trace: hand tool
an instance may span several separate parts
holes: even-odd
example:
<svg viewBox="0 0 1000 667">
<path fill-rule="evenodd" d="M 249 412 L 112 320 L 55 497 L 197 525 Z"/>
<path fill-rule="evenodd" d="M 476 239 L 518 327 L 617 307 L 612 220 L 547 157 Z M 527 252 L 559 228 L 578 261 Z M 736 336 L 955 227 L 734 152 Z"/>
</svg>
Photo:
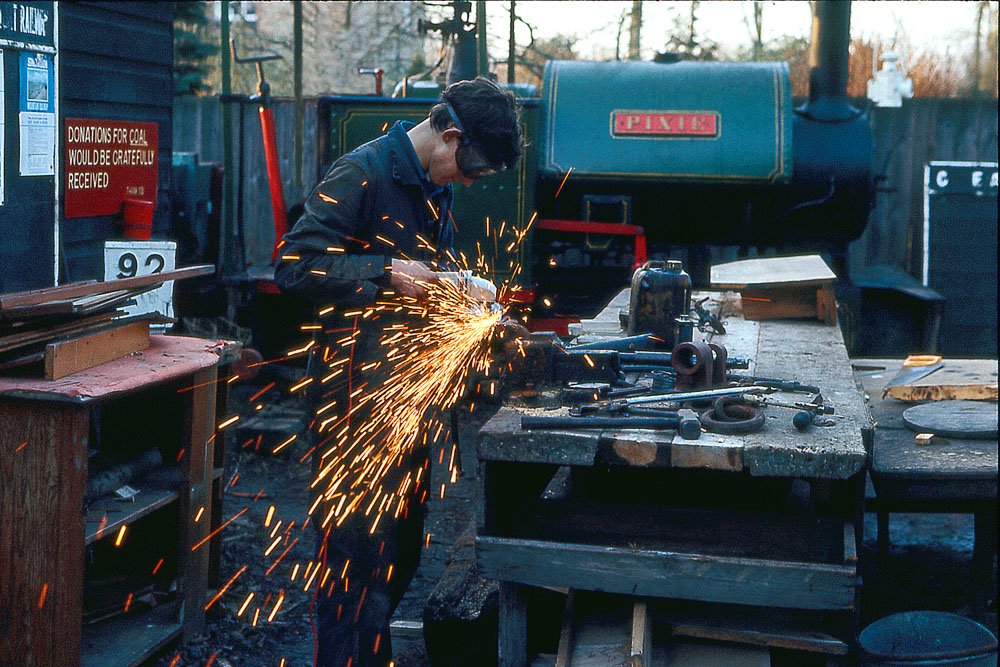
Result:
<svg viewBox="0 0 1000 667">
<path fill-rule="evenodd" d="M 710 331 L 716 334 L 722 335 L 726 333 L 726 329 L 718 316 L 708 311 L 703 305 L 711 297 L 704 297 L 694 303 L 693 310 L 698 314 L 698 328 L 702 331 Z"/>
<path fill-rule="evenodd" d="M 841 415 L 836 415 L 834 407 L 825 404 L 822 395 L 817 393 L 811 402 L 806 403 L 800 402 L 786 403 L 774 400 L 769 397 L 749 397 L 748 400 L 751 404 L 768 405 L 798 410 L 792 420 L 793 426 L 800 431 L 805 431 L 812 425 L 817 415 L 831 415 L 840 419 Z"/>
<path fill-rule="evenodd" d="M 702 412 L 699 418 L 706 430 L 713 433 L 732 435 L 739 435 L 751 433 L 758 431 L 763 427 L 765 420 L 763 411 L 742 403 L 739 397 L 723 396 L 715 399 L 711 408 Z"/>
<path fill-rule="evenodd" d="M 735 387 L 698 391 L 665 393 L 631 397 L 595 403 L 590 405 L 602 407 L 617 405 L 635 405 L 662 402 L 679 402 L 692 401 L 731 395 L 748 395 L 772 392 L 773 390 L 767 387 L 751 386 L 747 387 Z"/>
<path fill-rule="evenodd" d="M 680 409 L 672 416 L 650 417 L 545 417 L 523 416 L 521 420 L 521 428 L 525 430 L 538 429 L 652 429 L 656 430 L 675 429 L 683 439 L 699 439 L 701 431 L 701 425 L 694 410 Z"/>
<path fill-rule="evenodd" d="M 900 370 L 886 385 L 883 390 L 883 398 L 887 395 L 890 388 L 905 385 L 921 379 L 943 367 L 941 355 L 909 355 L 904 361 Z"/>
<path fill-rule="evenodd" d="M 639 335 L 603 341 L 574 345 L 566 348 L 570 350 L 607 350 L 628 351 L 653 350 L 664 344 L 664 341 L 655 337 L 651 334 L 643 334 Z"/>
<path fill-rule="evenodd" d="M 755 376 L 749 376 L 732 373 L 727 373 L 727 379 L 732 381 L 771 387 L 779 391 L 815 394 L 820 393 L 820 388 L 816 386 L 803 384 L 797 381 L 777 378 L 770 378 Z"/>
</svg>

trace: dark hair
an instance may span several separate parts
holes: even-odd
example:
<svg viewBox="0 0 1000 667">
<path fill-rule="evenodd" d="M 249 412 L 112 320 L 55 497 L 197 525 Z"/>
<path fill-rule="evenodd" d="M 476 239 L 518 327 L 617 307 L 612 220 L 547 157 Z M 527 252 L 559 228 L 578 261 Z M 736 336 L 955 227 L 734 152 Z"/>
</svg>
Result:
<svg viewBox="0 0 1000 667">
<path fill-rule="evenodd" d="M 480 76 L 473 80 L 464 80 L 453 83 L 442 92 L 439 102 L 431 110 L 429 115 L 432 127 L 440 133 L 454 123 L 446 105 L 450 105 L 460 120 L 468 140 L 481 150 L 485 158 L 494 164 L 512 168 L 521 154 L 523 145 L 518 118 L 516 100 L 513 93 L 487 78 Z"/>
</svg>

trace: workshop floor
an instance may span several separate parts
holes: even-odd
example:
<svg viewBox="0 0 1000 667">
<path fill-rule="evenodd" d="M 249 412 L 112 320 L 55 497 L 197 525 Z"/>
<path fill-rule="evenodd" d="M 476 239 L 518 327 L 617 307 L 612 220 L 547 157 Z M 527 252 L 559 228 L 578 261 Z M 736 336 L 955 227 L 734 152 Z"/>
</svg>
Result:
<svg viewBox="0 0 1000 667">
<path fill-rule="evenodd" d="M 285 667 L 311 666 L 313 653 L 309 598 L 292 582 L 265 577 L 261 552 L 268 540 L 262 524 L 269 505 L 275 504 L 278 516 L 303 517 L 307 508 L 308 466 L 297 461 L 304 451 L 294 449 L 288 457 L 261 456 L 239 448 L 239 443 L 231 443 L 227 459 L 227 481 L 240 474 L 226 497 L 223 516 L 228 519 L 245 507 L 249 510 L 225 529 L 221 580 L 226 581 L 245 564 L 249 568 L 220 602 L 210 610 L 206 634 L 181 648 L 171 647 L 150 665 L 168 667 L 179 653 L 178 665 L 215 665 L 219 667 L 278 667 L 283 657 Z M 866 516 L 863 568 L 862 626 L 890 612 L 911 609 L 932 609 L 952 611 L 976 619 L 997 633 L 997 619 L 995 594 L 984 612 L 971 609 L 970 580 L 973 526 L 972 516 L 903 514 L 892 516 L 890 565 L 878 579 L 880 590 L 874 586 L 875 514 Z M 464 473 L 446 492 L 443 500 L 436 497 L 429 501 L 426 529 L 431 535 L 429 547 L 425 551 L 418 571 L 393 620 L 420 622 L 425 601 L 445 569 L 447 550 L 468 524 L 474 512 L 476 491 L 475 432 L 490 414 L 477 408 L 475 415 L 461 414 L 460 444 Z M 286 587 L 284 610 L 270 624 L 262 617 L 256 628 L 251 626 L 251 612 L 237 618 L 238 608 L 251 590 L 260 594 Z M 428 665 L 421 634 L 417 633 L 394 633 L 393 650 L 396 667 L 419 667 Z M 314 540 L 309 528 L 287 557 L 304 563 L 311 558 Z M 441 470 L 434 469 L 431 488 L 439 487 Z M 255 502 L 252 497 L 263 488 L 265 495 Z"/>
</svg>

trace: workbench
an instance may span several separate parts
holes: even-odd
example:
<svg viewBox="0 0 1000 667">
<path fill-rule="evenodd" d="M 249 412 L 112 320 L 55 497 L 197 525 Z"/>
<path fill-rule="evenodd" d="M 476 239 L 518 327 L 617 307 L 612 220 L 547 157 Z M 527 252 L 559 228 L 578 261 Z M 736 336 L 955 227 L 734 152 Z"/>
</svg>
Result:
<svg viewBox="0 0 1000 667">
<path fill-rule="evenodd" d="M 696 440 L 684 440 L 672 431 L 628 430 L 521 430 L 520 417 L 529 414 L 562 415 L 567 408 L 508 402 L 480 430 L 477 445 L 482 492 L 478 515 L 477 558 L 484 576 L 501 581 L 499 656 L 503 665 L 528 665 L 526 586 L 622 594 L 642 599 L 686 600 L 701 614 L 714 609 L 745 620 L 757 608 L 795 610 L 816 622 L 782 632 L 715 624 L 719 638 L 845 656 L 856 639 L 859 583 L 857 555 L 861 537 L 867 452 L 873 437 L 873 425 L 856 386 L 839 328 L 808 320 L 752 322 L 729 317 L 726 335 L 704 336 L 727 347 L 729 355 L 751 359 L 745 374 L 797 380 L 819 386 L 827 403 L 835 407 L 837 417 L 802 434 L 792 426 L 790 409 L 767 408 L 764 429 L 742 437 L 704 433 Z M 590 336 L 621 337 L 618 312 L 629 303 L 626 289 L 591 323 Z M 778 393 L 774 396 L 798 402 L 803 396 Z M 685 623 L 674 614 L 671 625 L 676 629 Z"/>
<path fill-rule="evenodd" d="M 221 521 L 223 447 L 215 447 L 216 415 L 224 412 L 225 381 L 219 391 L 218 367 L 232 361 L 240 346 L 226 341 L 154 335 L 148 349 L 53 381 L 26 377 L 0 377 L 0 640 L 2 663 L 41 667 L 122 666 L 139 664 L 175 638 L 196 636 L 204 627 L 206 595 L 210 569 L 221 553 L 218 538 L 207 539 Z M 120 461 L 151 453 L 163 463 L 127 483 L 135 493 L 128 499 L 96 492 L 85 500 L 96 459 Z"/>
<path fill-rule="evenodd" d="M 902 359 L 862 359 L 855 362 L 855 374 L 863 388 L 876 428 L 871 466 L 871 476 L 876 495 L 874 505 L 878 518 L 878 571 L 888 566 L 889 544 L 889 515 L 894 512 L 966 513 L 975 515 L 975 533 L 972 575 L 974 601 L 980 608 L 995 589 L 992 562 L 997 549 L 997 511 L 998 441 L 994 439 L 943 438 L 927 446 L 915 443 L 915 433 L 903 423 L 902 412 L 916 404 L 882 397 L 883 388 L 902 366 Z M 945 359 L 946 366 L 965 368 L 964 376 L 982 377 L 984 384 L 997 384 L 997 360 L 959 360 Z"/>
</svg>

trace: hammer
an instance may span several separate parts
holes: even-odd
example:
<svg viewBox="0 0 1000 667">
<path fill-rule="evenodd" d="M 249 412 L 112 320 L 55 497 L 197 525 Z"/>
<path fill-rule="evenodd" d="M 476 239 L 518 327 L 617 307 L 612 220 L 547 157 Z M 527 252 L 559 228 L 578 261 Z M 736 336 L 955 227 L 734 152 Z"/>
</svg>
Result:
<svg viewBox="0 0 1000 667">
<path fill-rule="evenodd" d="M 681 437 L 688 440 L 699 439 L 701 432 L 701 426 L 696 413 L 689 409 L 680 409 L 673 415 L 665 412 L 663 417 L 545 417 L 521 416 L 521 428 L 525 430 L 538 429 L 624 429 L 651 429 L 655 430 L 676 429 Z"/>
</svg>

